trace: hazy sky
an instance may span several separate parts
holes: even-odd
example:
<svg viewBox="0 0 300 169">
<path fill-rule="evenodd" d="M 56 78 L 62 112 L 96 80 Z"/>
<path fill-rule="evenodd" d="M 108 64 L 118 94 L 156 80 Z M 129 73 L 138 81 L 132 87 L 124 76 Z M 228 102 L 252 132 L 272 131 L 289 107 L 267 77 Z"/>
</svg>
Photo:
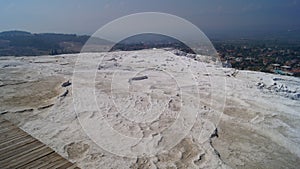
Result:
<svg viewBox="0 0 300 169">
<path fill-rule="evenodd" d="M 163 12 L 173 14 L 186 19 L 192 22 L 205 32 L 242 31 L 279 30 L 291 30 L 300 28 L 300 0 L 229 0 L 50 0 L 0 0 L 0 31 L 13 30 L 23 30 L 37 33 L 42 32 L 72 33 L 83 34 L 91 34 L 108 22 L 125 15 L 141 12 Z"/>
</svg>

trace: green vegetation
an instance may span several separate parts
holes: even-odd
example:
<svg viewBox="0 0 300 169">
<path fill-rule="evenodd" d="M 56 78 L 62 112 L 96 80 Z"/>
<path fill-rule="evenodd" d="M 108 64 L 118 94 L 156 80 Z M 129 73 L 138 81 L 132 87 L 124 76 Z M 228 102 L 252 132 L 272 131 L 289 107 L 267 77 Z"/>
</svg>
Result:
<svg viewBox="0 0 300 169">
<path fill-rule="evenodd" d="M 16 56 L 21 56 L 34 55 L 32 56 L 41 55 L 56 54 L 71 53 L 75 53 L 80 52 L 81 48 L 87 40 L 88 40 L 89 36 L 78 36 L 74 34 L 55 34 L 51 33 L 41 34 L 32 34 L 28 32 L 18 31 L 9 31 L 0 33 L 0 56 L 7 56 L 11 55 Z"/>
</svg>

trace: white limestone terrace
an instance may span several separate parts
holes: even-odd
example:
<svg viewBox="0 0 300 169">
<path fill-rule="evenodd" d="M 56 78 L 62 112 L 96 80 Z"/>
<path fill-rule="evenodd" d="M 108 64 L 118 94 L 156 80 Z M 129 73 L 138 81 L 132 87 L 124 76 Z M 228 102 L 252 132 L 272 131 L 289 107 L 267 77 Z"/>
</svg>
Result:
<svg viewBox="0 0 300 169">
<path fill-rule="evenodd" d="M 0 57 L 0 112 L 2 116 L 16 124 L 21 128 L 82 168 L 298 168 L 300 164 L 300 101 L 299 97 L 300 89 L 300 78 L 291 77 L 250 71 L 239 71 L 228 68 L 223 68 L 213 63 L 209 63 L 209 57 L 199 56 L 195 59 L 187 57 L 174 55 L 171 51 L 157 50 L 124 51 L 105 53 L 89 53 L 52 56 L 24 57 Z M 88 65 L 96 66 L 96 70 L 90 71 L 93 67 Z M 80 61 L 76 63 L 78 58 L 85 58 Z"/>
</svg>

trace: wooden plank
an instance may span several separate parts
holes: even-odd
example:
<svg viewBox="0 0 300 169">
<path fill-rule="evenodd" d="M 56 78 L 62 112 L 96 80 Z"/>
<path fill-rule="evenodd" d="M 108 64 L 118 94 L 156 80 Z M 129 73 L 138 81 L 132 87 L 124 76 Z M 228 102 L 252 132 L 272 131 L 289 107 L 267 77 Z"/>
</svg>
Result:
<svg viewBox="0 0 300 169">
<path fill-rule="evenodd" d="M 26 137 L 22 138 L 21 140 L 19 139 L 17 143 L 16 141 L 13 145 L 12 141 L 8 142 L 6 147 L 2 146 L 0 146 L 4 148 L 0 148 L 0 154 L 4 154 L 6 152 L 14 151 L 14 150 L 26 145 L 35 141 L 36 141 L 35 139 L 31 137 L 27 137 L 27 140 Z M 11 144 L 8 144 L 9 143 Z"/>
<path fill-rule="evenodd" d="M 25 145 L 26 146 L 23 146 L 13 151 L 2 153 L 4 154 L 0 154 L 0 162 L 7 161 L 8 161 L 12 159 L 17 158 L 30 152 L 31 151 L 32 151 L 38 148 L 43 147 L 43 145 L 38 142 L 40 141 L 35 140 L 35 141 Z"/>
<path fill-rule="evenodd" d="M 18 154 L 19 155 L 15 155 L 15 154 L 7 158 L 0 161 L 1 167 L 2 168 L 14 168 L 12 167 L 11 166 L 11 165 L 15 165 L 15 164 L 16 161 L 14 160 L 18 159 L 18 160 L 22 159 L 29 156 L 28 155 L 28 154 L 30 151 L 26 151 L 26 152 Z M 31 151 L 34 151 L 38 150 L 45 147 L 42 146 L 37 148 L 36 148 L 33 150 L 31 148 Z"/>
<path fill-rule="evenodd" d="M 28 139 L 35 140 L 34 138 L 29 135 L 25 135 L 27 136 L 17 138 L 15 139 L 10 140 L 6 142 L 0 144 L 0 151 L 6 147 L 13 146 L 16 144 L 18 144 L 20 142 L 28 140 Z"/>
<path fill-rule="evenodd" d="M 70 163 L 70 162 L 64 159 L 60 156 L 60 158 L 56 158 L 52 159 L 46 163 L 42 165 L 41 165 L 37 168 L 55 168 L 54 166 L 58 164 L 61 164 L 62 165 L 66 163 Z"/>
<path fill-rule="evenodd" d="M 9 130 L 15 129 L 17 127 L 15 126 L 14 125 L 10 123 L 5 123 L 7 124 L 0 125 L 0 133 L 3 133 Z"/>
<path fill-rule="evenodd" d="M 1 143 L 9 141 L 9 140 L 24 136 L 28 135 L 28 134 L 22 131 L 18 130 L 14 130 L 7 132 L 1 135 L 0 136 Z"/>
<path fill-rule="evenodd" d="M 68 169 L 79 169 L 81 168 L 77 167 L 74 163 L 73 165 L 67 168 Z"/>
<path fill-rule="evenodd" d="M 0 127 L 0 169 L 21 168 L 27 169 L 32 168 L 60 168 L 65 169 L 63 168 L 75 169 L 73 168 L 79 169 L 76 165 L 70 162 L 39 141 L 17 127 L 8 121 L 7 121 L 0 116 L 0 122 L 1 120 Z"/>
<path fill-rule="evenodd" d="M 51 149 L 46 147 L 40 147 L 42 148 L 31 152 L 32 153 L 24 157 L 20 158 L 20 160 L 16 162 L 9 166 L 12 168 L 20 168 L 20 167 L 33 162 L 37 161 L 42 158 L 42 157 L 47 156 L 55 152 Z"/>
<path fill-rule="evenodd" d="M 10 130 L 21 131 L 23 130 L 21 130 L 16 126 L 12 123 L 8 121 L 1 117 L 1 116 L 0 114 L 0 119 L 3 120 L 0 124 L 0 133 L 5 133 L 3 132 Z"/>
<path fill-rule="evenodd" d="M 13 124 L 8 121 L 3 120 L 5 121 L 0 122 L 0 128 L 2 128 L 6 126 L 15 126 Z"/>
<path fill-rule="evenodd" d="M 11 125 L 5 127 L 1 126 L 0 132 L 1 134 L 12 130 L 15 130 L 15 126 Z"/>
<path fill-rule="evenodd" d="M 52 162 L 57 160 L 61 158 L 62 157 L 57 154 L 58 153 L 53 152 L 39 159 L 25 165 L 19 167 L 22 169 L 27 169 L 38 168 L 42 168 L 48 165 Z"/>
<path fill-rule="evenodd" d="M 80 168 L 76 166 L 76 165 L 72 163 L 67 163 L 69 164 L 66 164 L 56 169 L 80 169 Z"/>
<path fill-rule="evenodd" d="M 73 164 L 69 162 L 69 163 L 64 164 L 64 165 L 57 168 L 58 169 L 66 169 L 74 165 L 75 164 Z"/>
<path fill-rule="evenodd" d="M 29 136 L 25 134 L 24 135 L 22 134 L 20 135 L 16 135 L 16 136 L 9 139 L 4 140 L 0 140 L 0 144 L 1 146 L 8 143 L 9 142 L 13 142 L 15 140 L 20 139 L 21 140 Z"/>
<path fill-rule="evenodd" d="M 17 158 L 12 159 L 7 166 L 9 168 L 19 168 L 21 166 L 25 165 L 38 159 L 46 155 L 48 155 L 54 151 L 49 148 L 44 146 L 41 147 L 36 149 L 22 156 L 20 156 Z"/>
<path fill-rule="evenodd" d="M 64 165 L 65 164 L 69 162 L 65 160 L 61 158 L 61 159 L 54 161 L 46 166 L 45 165 L 45 169 L 47 168 L 48 169 L 57 168 Z"/>
</svg>

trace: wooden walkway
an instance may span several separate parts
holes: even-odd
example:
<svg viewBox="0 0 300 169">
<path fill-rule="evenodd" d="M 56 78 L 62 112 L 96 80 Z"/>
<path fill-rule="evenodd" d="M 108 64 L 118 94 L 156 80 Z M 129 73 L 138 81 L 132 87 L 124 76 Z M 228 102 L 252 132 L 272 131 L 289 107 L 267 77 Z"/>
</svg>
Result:
<svg viewBox="0 0 300 169">
<path fill-rule="evenodd" d="M 27 133 L 23 131 L 10 122 L 4 119 L 0 115 L 0 169 L 28 168 L 47 168 L 76 169 L 80 169 L 76 165 L 70 162 L 59 155 L 50 148 L 41 142 L 31 136 Z"/>
</svg>

